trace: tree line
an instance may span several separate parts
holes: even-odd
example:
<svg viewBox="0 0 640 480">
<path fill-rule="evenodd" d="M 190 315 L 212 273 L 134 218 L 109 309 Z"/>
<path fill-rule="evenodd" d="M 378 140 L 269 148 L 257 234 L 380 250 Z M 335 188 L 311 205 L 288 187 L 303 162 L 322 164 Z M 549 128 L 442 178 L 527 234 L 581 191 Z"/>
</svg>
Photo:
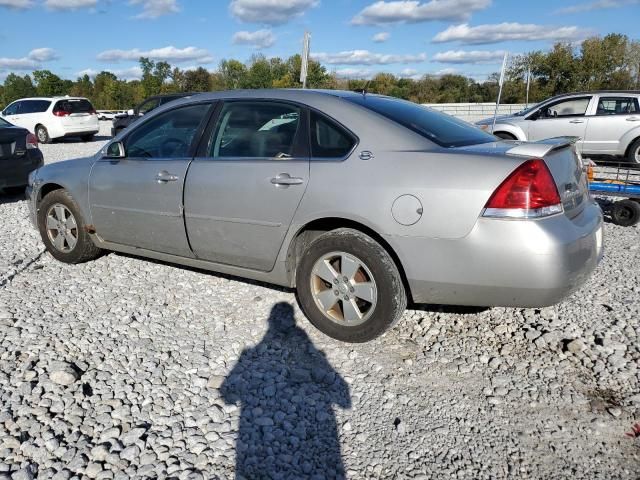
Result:
<svg viewBox="0 0 640 480">
<path fill-rule="evenodd" d="M 33 96 L 71 95 L 89 98 L 97 109 L 129 109 L 151 95 L 178 92 L 198 92 L 237 89 L 284 88 L 300 88 L 301 56 L 294 55 L 286 59 L 255 54 L 247 63 L 232 59 L 223 60 L 215 72 L 201 67 L 191 70 L 182 70 L 162 61 L 157 62 L 143 57 L 139 61 L 142 72 L 141 80 L 123 80 L 107 70 L 92 77 L 85 74 L 74 81 L 61 78 L 48 70 L 38 70 L 23 76 L 11 72 L 0 87 L 0 106 L 4 107 L 16 99 Z M 502 95 L 502 103 L 525 103 L 528 72 L 530 88 L 529 103 L 538 102 L 553 95 L 579 90 L 612 89 L 640 89 L 640 42 L 619 34 L 610 34 L 604 37 L 594 37 L 584 40 L 579 46 L 557 42 L 550 51 L 534 51 L 511 58 Z M 487 80 L 481 82 L 459 74 L 426 75 L 419 79 L 405 78 L 388 73 L 380 73 L 369 79 L 342 79 L 317 62 L 310 60 L 307 83 L 309 88 L 360 90 L 388 95 L 420 103 L 495 102 L 497 96 L 499 72 L 490 75 Z"/>
</svg>

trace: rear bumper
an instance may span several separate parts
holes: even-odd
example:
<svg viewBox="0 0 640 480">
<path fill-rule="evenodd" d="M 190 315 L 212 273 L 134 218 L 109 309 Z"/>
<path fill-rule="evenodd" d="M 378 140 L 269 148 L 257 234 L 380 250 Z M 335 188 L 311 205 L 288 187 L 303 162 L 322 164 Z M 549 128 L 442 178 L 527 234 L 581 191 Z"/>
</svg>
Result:
<svg viewBox="0 0 640 480">
<path fill-rule="evenodd" d="M 24 186 L 28 184 L 28 176 L 30 173 L 43 165 L 43 156 L 41 151 L 36 149 L 30 149 L 22 156 L 0 160 L 0 188 Z"/>
<path fill-rule="evenodd" d="M 413 299 L 416 303 L 486 306 L 540 307 L 557 303 L 583 285 L 597 266 L 603 255 L 602 213 L 596 203 L 590 203 L 577 217 L 570 219 L 563 214 L 534 221 L 504 220 L 480 218 L 469 236 L 459 239 L 430 239 L 410 237 L 393 237 L 390 241 L 399 253 L 404 266 Z"/>
</svg>

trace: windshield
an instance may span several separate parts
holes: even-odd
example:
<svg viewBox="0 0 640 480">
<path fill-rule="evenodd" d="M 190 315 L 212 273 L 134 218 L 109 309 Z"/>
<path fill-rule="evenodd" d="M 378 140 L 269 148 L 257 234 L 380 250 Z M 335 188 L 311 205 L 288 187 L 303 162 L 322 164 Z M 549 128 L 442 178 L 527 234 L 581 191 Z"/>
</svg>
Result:
<svg viewBox="0 0 640 480">
<path fill-rule="evenodd" d="M 349 97 L 344 100 L 360 105 L 389 119 L 423 136 L 437 144 L 444 147 L 454 147 L 493 142 L 497 141 L 495 137 L 484 132 L 468 123 L 451 116 L 411 102 L 389 97 L 370 95 L 365 95 L 358 97 Z"/>
<path fill-rule="evenodd" d="M 86 99 L 71 99 L 65 100 L 58 101 L 54 109 L 55 110 L 68 112 L 69 114 L 80 113 L 90 113 L 94 111 L 92 104 Z"/>
<path fill-rule="evenodd" d="M 538 104 L 535 104 L 518 112 L 512 115 L 517 116 L 524 116 L 531 112 L 537 108 Z"/>
</svg>

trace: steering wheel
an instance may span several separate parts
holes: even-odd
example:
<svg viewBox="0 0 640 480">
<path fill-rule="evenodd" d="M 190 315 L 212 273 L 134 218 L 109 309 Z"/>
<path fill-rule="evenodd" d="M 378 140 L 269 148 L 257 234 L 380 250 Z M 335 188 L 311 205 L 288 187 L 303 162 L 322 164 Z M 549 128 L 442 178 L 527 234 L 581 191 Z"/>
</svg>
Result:
<svg viewBox="0 0 640 480">
<path fill-rule="evenodd" d="M 180 151 L 186 153 L 188 149 L 188 145 L 182 139 L 176 138 L 166 138 L 160 147 L 160 153 L 161 157 L 175 157 L 176 152 Z"/>
</svg>

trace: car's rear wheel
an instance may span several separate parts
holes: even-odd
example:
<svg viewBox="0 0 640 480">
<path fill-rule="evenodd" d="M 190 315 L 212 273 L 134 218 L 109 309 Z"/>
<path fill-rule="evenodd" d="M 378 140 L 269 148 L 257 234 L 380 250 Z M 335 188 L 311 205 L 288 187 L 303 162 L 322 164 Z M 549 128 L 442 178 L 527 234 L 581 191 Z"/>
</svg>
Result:
<svg viewBox="0 0 640 480">
<path fill-rule="evenodd" d="M 323 234 L 314 240 L 305 251 L 297 269 L 296 278 L 298 297 L 302 309 L 313 325 L 327 335 L 341 341 L 359 343 L 371 340 L 381 335 L 400 319 L 407 305 L 407 297 L 399 271 L 389 253 L 378 243 L 367 235 L 354 229 L 340 228 Z"/>
<path fill-rule="evenodd" d="M 612 221 L 616 224 L 622 226 L 632 226 L 638 224 L 640 221 L 640 202 L 628 199 L 626 200 L 618 201 L 614 203 L 611 212 Z"/>
<path fill-rule="evenodd" d="M 640 139 L 637 139 L 631 146 L 628 151 L 627 160 L 632 163 L 638 165 L 640 165 Z"/>
<path fill-rule="evenodd" d="M 38 209 L 38 225 L 41 236 L 47 250 L 53 257 L 62 262 L 74 264 L 88 261 L 98 257 L 102 251 L 93 242 L 86 231 L 84 221 L 77 205 L 69 193 L 64 190 L 56 190 L 46 195 L 42 200 Z"/>
<path fill-rule="evenodd" d="M 51 139 L 48 133 L 48 130 L 42 125 L 37 125 L 35 131 L 36 135 L 39 143 L 44 144 L 46 144 L 51 143 Z"/>
</svg>

